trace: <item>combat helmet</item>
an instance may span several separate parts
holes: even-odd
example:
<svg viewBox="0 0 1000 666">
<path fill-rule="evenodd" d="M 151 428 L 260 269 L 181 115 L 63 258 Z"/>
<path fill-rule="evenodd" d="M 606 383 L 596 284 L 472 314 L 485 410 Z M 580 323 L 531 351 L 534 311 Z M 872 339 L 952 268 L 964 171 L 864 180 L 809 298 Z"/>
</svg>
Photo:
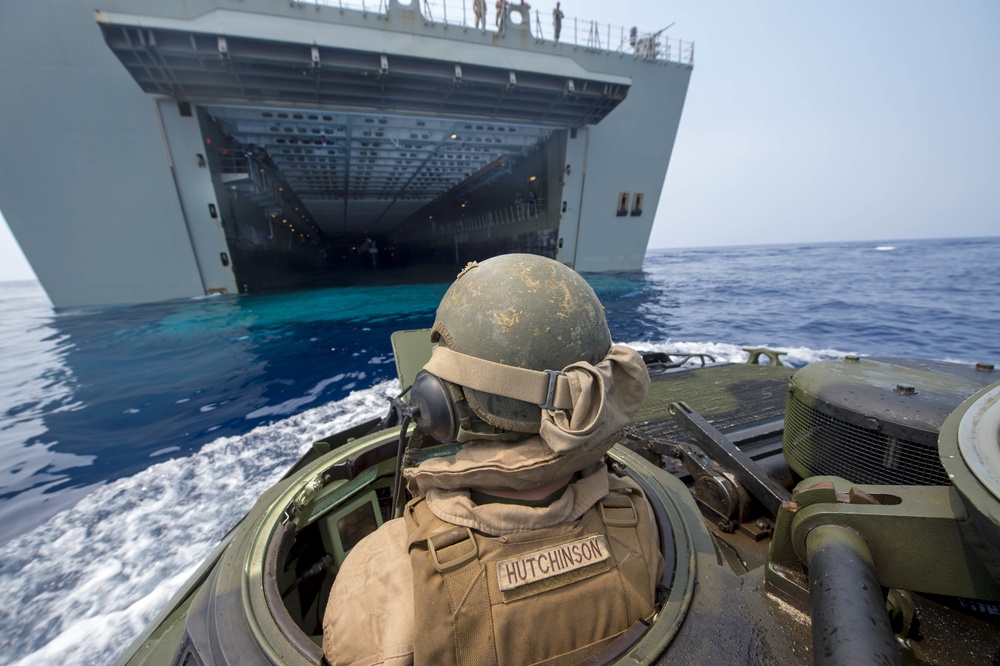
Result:
<svg viewBox="0 0 1000 666">
<path fill-rule="evenodd" d="M 447 391 L 453 415 L 432 416 L 433 404 L 421 407 L 435 426 L 450 418 L 464 422 L 459 428 L 439 428 L 435 437 L 444 439 L 479 419 L 496 430 L 518 433 L 538 433 L 543 402 L 551 408 L 557 378 L 568 365 L 581 361 L 597 365 L 609 352 L 611 339 L 603 307 L 593 290 L 579 274 L 558 261 L 536 255 L 510 254 L 467 265 L 444 295 L 437 311 L 431 338 L 439 346 L 425 370 L 444 382 L 440 393 Z M 465 369 L 446 371 L 440 348 L 448 350 L 450 358 Z M 424 373 L 414 385 L 414 404 L 420 403 L 421 381 L 431 381 Z M 517 367 L 537 372 L 517 374 Z M 545 377 L 550 380 L 546 397 Z"/>
</svg>

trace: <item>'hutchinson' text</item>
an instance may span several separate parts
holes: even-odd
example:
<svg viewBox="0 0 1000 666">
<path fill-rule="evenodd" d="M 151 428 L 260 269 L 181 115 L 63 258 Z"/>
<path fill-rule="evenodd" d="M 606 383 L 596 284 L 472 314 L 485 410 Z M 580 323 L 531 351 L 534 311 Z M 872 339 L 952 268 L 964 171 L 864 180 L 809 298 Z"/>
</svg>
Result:
<svg viewBox="0 0 1000 666">
<path fill-rule="evenodd" d="M 529 553 L 517 557 L 499 561 L 496 566 L 500 591 L 505 591 L 585 567 L 609 559 L 608 547 L 604 535 L 595 535 L 568 543 Z"/>
</svg>

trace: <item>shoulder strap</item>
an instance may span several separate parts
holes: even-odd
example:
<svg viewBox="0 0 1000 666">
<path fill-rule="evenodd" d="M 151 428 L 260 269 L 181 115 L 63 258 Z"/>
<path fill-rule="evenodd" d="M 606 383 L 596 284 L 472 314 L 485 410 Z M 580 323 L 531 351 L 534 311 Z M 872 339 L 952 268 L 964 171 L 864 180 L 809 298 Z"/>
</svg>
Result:
<svg viewBox="0 0 1000 666">
<path fill-rule="evenodd" d="M 459 666 L 497 665 L 498 661 L 485 568 L 479 561 L 479 550 L 476 538 L 471 529 L 450 524 L 434 516 L 421 498 L 407 504 L 404 517 L 407 527 L 408 550 L 413 571 L 415 621 L 414 662 Z M 448 608 L 451 622 L 442 621 L 441 608 Z"/>
<path fill-rule="evenodd" d="M 631 495 L 628 490 L 613 490 L 597 504 L 598 513 L 608 535 L 612 551 L 618 564 L 625 592 L 630 624 L 639 620 L 648 619 L 653 615 L 655 609 L 648 597 L 649 575 L 645 560 L 642 555 L 639 534 L 640 514 Z"/>
</svg>

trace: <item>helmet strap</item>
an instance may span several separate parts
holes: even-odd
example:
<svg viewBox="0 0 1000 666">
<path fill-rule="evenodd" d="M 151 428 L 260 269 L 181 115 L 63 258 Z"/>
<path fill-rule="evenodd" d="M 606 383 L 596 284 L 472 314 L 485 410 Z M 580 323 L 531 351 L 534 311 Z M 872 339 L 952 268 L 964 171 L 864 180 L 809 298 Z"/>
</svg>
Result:
<svg viewBox="0 0 1000 666">
<path fill-rule="evenodd" d="M 561 369 L 540 371 L 502 364 L 458 352 L 439 344 L 433 348 L 431 358 L 424 367 L 426 371 L 446 381 L 471 389 L 535 404 L 545 409 L 571 409 L 573 405 L 567 378 Z"/>
</svg>

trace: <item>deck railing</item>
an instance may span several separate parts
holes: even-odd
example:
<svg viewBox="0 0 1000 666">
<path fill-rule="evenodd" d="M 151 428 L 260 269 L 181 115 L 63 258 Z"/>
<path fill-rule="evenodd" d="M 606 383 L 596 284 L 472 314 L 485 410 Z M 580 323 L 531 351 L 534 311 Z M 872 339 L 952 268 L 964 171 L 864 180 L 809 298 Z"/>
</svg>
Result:
<svg viewBox="0 0 1000 666">
<path fill-rule="evenodd" d="M 693 65 L 694 53 L 694 42 L 668 36 L 665 28 L 654 32 L 641 32 L 636 29 L 572 17 L 563 18 L 559 42 L 592 51 L 623 54 L 646 60 L 665 61 Z M 437 23 L 458 26 L 472 30 L 476 29 L 473 0 L 412 0 L 427 23 Z M 511 9 L 508 14 L 513 24 L 523 20 L 520 8 L 526 8 L 524 13 L 530 16 L 530 33 L 539 42 L 555 42 L 552 12 L 556 0 L 546 0 L 546 7 L 510 3 Z M 291 0 L 295 3 L 348 9 L 385 16 L 389 10 L 388 0 Z M 503 18 L 498 22 L 495 0 L 487 0 L 484 32 L 504 32 Z"/>
</svg>

